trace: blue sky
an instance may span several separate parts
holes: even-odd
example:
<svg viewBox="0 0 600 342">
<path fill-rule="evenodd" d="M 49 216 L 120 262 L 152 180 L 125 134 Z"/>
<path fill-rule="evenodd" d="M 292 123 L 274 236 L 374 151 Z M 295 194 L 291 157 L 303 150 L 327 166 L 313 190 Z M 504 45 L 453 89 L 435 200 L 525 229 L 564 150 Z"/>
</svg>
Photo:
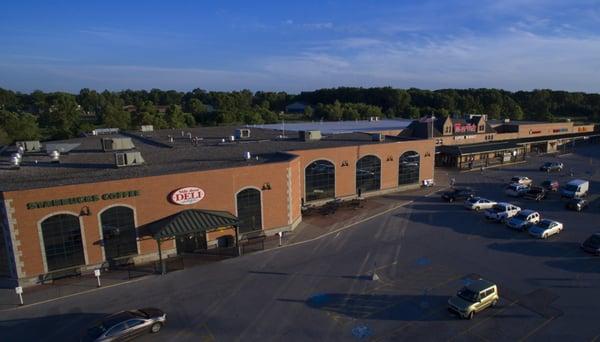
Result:
<svg viewBox="0 0 600 342">
<path fill-rule="evenodd" d="M 148 1 L 107 1 L 14 1 L 3 3 L 0 15 L 0 87 L 29 92 L 34 89 L 76 91 L 84 87 L 102 90 L 145 89 L 156 88 L 186 90 L 197 88 L 212 90 L 282 90 L 292 92 L 339 86 L 390 86 L 402 88 L 416 87 L 431 89 L 447 88 L 490 87 L 512 90 L 543 88 L 600 92 L 600 4 L 597 0 L 417 1 Z"/>
</svg>

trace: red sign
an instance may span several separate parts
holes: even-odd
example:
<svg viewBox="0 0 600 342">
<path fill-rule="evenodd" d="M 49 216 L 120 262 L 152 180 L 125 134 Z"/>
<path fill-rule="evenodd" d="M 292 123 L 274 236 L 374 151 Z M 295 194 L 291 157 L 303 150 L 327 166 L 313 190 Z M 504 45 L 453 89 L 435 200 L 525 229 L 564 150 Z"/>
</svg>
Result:
<svg viewBox="0 0 600 342">
<path fill-rule="evenodd" d="M 460 123 L 456 123 L 455 125 L 454 123 L 454 132 L 456 133 L 475 132 L 477 131 L 477 127 L 475 124 L 471 124 L 461 125 Z"/>
<path fill-rule="evenodd" d="M 171 193 L 169 197 L 171 202 L 176 204 L 183 205 L 188 205 L 196 203 L 203 199 L 206 193 L 201 189 L 196 187 L 184 187 L 186 188 L 181 188 Z"/>
</svg>

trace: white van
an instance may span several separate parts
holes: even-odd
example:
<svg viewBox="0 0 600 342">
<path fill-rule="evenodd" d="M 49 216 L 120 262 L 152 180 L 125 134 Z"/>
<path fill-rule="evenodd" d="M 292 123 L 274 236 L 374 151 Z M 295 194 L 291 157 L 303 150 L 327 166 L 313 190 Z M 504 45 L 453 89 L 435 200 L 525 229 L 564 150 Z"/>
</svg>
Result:
<svg viewBox="0 0 600 342">
<path fill-rule="evenodd" d="M 568 182 L 561 191 L 561 196 L 570 198 L 583 197 L 587 195 L 589 188 L 589 182 L 585 180 L 576 179 Z"/>
</svg>

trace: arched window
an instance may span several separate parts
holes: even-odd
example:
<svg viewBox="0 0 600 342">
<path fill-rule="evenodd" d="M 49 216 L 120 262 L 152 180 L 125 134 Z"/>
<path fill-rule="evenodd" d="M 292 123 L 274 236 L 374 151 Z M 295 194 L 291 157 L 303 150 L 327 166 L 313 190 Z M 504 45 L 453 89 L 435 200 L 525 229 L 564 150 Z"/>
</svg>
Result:
<svg viewBox="0 0 600 342">
<path fill-rule="evenodd" d="M 243 233 L 262 229 L 261 206 L 261 194 L 259 190 L 250 188 L 239 192 L 236 197 L 237 205 L 237 214 L 239 221 L 239 231 Z"/>
<path fill-rule="evenodd" d="M 56 270 L 73 266 L 84 265 L 85 260 L 79 219 L 77 216 L 69 214 L 58 214 L 48 218 L 41 223 L 41 227 L 44 245 L 46 261 L 48 271 Z"/>
<path fill-rule="evenodd" d="M 311 201 L 330 198 L 335 198 L 335 167 L 331 162 L 324 160 L 317 160 L 308 165 L 305 172 L 306 201 Z"/>
<path fill-rule="evenodd" d="M 380 184 L 381 162 L 379 158 L 375 156 L 365 156 L 358 160 L 356 164 L 356 189 L 357 193 L 362 192 L 375 191 L 380 190 Z"/>
<path fill-rule="evenodd" d="M 417 152 L 413 151 L 408 151 L 401 155 L 399 161 L 399 185 L 413 184 L 419 182 L 420 156 Z"/>
<path fill-rule="evenodd" d="M 116 206 L 103 211 L 100 217 L 103 235 L 103 243 L 106 259 L 109 260 L 138 253 L 137 246 L 137 239 L 135 227 L 134 212 L 131 208 L 123 206 Z"/>
</svg>

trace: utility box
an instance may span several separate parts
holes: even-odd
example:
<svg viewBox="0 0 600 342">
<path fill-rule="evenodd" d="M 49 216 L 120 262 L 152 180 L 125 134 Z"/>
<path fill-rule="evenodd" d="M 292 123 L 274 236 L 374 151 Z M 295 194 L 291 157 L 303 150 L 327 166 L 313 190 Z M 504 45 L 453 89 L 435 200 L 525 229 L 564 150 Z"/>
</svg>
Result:
<svg viewBox="0 0 600 342">
<path fill-rule="evenodd" d="M 41 150 L 41 145 L 40 141 L 19 141 L 15 143 L 17 147 L 21 146 L 24 150 L 24 152 L 40 152 Z"/>
<path fill-rule="evenodd" d="M 131 150 L 135 147 L 131 139 L 132 138 L 124 137 L 122 138 L 105 138 L 101 139 L 103 151 L 114 151 Z"/>
<path fill-rule="evenodd" d="M 143 125 L 141 126 L 140 127 L 140 131 L 143 132 L 153 132 L 154 130 L 153 125 Z"/>
<path fill-rule="evenodd" d="M 317 141 L 322 139 L 321 131 L 316 130 L 312 130 L 310 131 L 300 131 L 299 134 L 300 140 L 309 141 Z"/>
<path fill-rule="evenodd" d="M 142 157 L 141 152 L 129 152 L 115 153 L 115 165 L 118 167 L 132 166 L 144 164 L 145 161 Z"/>
<path fill-rule="evenodd" d="M 245 139 L 250 138 L 250 129 L 236 129 L 235 132 L 235 138 L 238 139 Z"/>
</svg>

